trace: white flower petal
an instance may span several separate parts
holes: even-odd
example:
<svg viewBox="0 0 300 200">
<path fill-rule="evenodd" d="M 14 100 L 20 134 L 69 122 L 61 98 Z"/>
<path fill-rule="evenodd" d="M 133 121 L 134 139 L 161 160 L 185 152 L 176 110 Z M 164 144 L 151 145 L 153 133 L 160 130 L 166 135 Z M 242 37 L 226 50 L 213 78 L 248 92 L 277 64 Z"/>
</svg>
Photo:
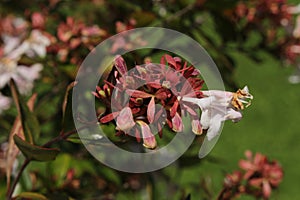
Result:
<svg viewBox="0 0 300 200">
<path fill-rule="evenodd" d="M 216 97 L 217 99 L 221 99 L 225 100 L 223 99 L 229 100 L 233 97 L 233 93 L 231 92 L 224 91 L 214 90 L 209 90 L 207 91 L 202 91 L 202 92 L 204 95 L 209 97 L 212 96 Z"/>
<path fill-rule="evenodd" d="M 1 74 L 0 77 L 0 89 L 4 87 L 10 80 L 12 78 L 12 74 L 10 73 L 4 73 L 6 74 Z"/>
<path fill-rule="evenodd" d="M 222 121 L 224 121 L 223 118 L 224 118 L 223 115 L 219 114 L 215 114 L 210 120 L 210 124 L 209 128 L 207 132 L 207 137 L 209 141 L 216 137 L 218 134 L 219 136 L 220 128 L 221 130 Z"/>
<path fill-rule="evenodd" d="M 24 79 L 32 82 L 33 81 L 39 78 L 40 74 L 41 70 L 42 72 L 43 67 L 40 63 L 36 63 L 29 67 L 23 66 L 18 66 L 17 71 L 19 75 L 20 76 L 24 78 Z"/>
<path fill-rule="evenodd" d="M 34 52 L 40 57 L 45 57 L 46 53 L 46 49 L 45 46 L 38 44 L 32 44 L 31 47 Z"/>
<path fill-rule="evenodd" d="M 202 110 L 200 122 L 202 126 L 203 129 L 208 129 L 210 125 L 211 116 L 209 111 L 208 109 L 203 111 Z"/>
<path fill-rule="evenodd" d="M 27 94 L 32 90 L 34 81 L 39 78 L 40 74 L 40 72 L 43 68 L 44 67 L 40 64 L 38 63 L 29 67 L 23 66 L 18 66 L 17 69 L 17 73 L 13 74 L 13 79 L 14 79 L 21 94 Z"/>
<path fill-rule="evenodd" d="M 19 45 L 20 45 L 21 39 L 18 37 L 14 37 L 4 34 L 2 35 L 2 39 L 4 43 L 4 54 L 6 55 L 8 54 Z"/>
<path fill-rule="evenodd" d="M 245 87 L 241 90 L 247 93 L 249 93 L 249 90 L 247 85 L 245 86 L 243 86 Z"/>
<path fill-rule="evenodd" d="M 213 96 L 210 97 L 198 99 L 198 98 L 187 97 L 183 97 L 182 100 L 183 101 L 189 102 L 192 103 L 197 104 L 201 109 L 202 110 L 209 109 L 207 108 L 211 107 L 213 101 L 215 101 L 215 97 Z"/>
<path fill-rule="evenodd" d="M 225 118 L 225 120 L 232 120 L 233 122 L 237 122 L 241 120 L 242 118 L 242 113 L 231 108 L 229 110 L 228 108 L 227 114 Z"/>
</svg>

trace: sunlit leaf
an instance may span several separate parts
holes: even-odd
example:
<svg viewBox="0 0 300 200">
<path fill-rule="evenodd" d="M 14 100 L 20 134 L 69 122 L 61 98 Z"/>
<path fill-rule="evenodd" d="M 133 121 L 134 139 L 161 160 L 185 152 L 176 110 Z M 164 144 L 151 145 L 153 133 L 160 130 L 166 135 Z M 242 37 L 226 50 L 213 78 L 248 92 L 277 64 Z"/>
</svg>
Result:
<svg viewBox="0 0 300 200">
<path fill-rule="evenodd" d="M 24 155 L 27 159 L 31 160 L 40 161 L 50 161 L 55 159 L 59 152 L 59 149 L 53 148 L 45 148 L 33 145 L 26 141 L 22 140 L 19 136 L 15 135 L 13 137 L 16 144 L 20 150 Z"/>
<path fill-rule="evenodd" d="M 80 138 L 78 137 L 70 137 L 66 139 L 67 141 L 78 144 L 82 144 L 82 142 Z"/>
</svg>

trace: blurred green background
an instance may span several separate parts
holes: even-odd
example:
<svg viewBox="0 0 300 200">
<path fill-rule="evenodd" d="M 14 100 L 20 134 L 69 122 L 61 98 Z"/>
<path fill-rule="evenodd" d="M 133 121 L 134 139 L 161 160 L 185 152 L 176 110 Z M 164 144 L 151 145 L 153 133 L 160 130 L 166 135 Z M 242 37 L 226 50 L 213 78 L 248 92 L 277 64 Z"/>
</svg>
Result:
<svg viewBox="0 0 300 200">
<path fill-rule="evenodd" d="M 197 154 L 200 148 L 196 141 L 188 152 L 179 160 L 164 169 L 154 172 L 143 174 L 129 174 L 113 170 L 103 165 L 92 157 L 81 144 L 65 141 L 53 146 L 60 148 L 61 152 L 55 161 L 45 163 L 35 162 L 31 163 L 22 176 L 17 192 L 26 191 L 31 191 L 44 194 L 51 199 L 83 199 L 138 199 L 184 199 L 190 194 L 192 199 L 215 199 L 222 188 L 225 175 L 238 169 L 238 161 L 243 158 L 246 150 L 263 153 L 271 159 L 275 159 L 282 165 L 284 172 L 284 178 L 278 189 L 273 191 L 271 199 L 297 199 L 299 195 L 300 177 L 300 129 L 300 84 L 291 84 L 287 79 L 296 69 L 283 63 L 283 58 L 279 56 L 282 50 L 273 44 L 269 44 L 264 34 L 256 27 L 251 26 L 244 29 L 233 23 L 228 23 L 227 18 L 222 15 L 235 6 L 238 1 L 232 0 L 224 1 L 224 5 L 217 0 L 207 1 L 179 0 L 142 2 L 138 1 L 93 1 L 101 3 L 90 4 L 83 0 L 75 4 L 71 1 L 62 1 L 49 11 L 48 31 L 55 36 L 55 27 L 69 16 L 82 20 L 89 24 L 96 24 L 112 35 L 117 32 L 115 23 L 119 21 L 127 25 L 131 18 L 137 20 L 136 26 L 160 26 L 177 30 L 194 38 L 207 49 L 220 69 L 226 85 L 227 90 L 232 91 L 247 85 L 254 98 L 251 106 L 243 111 L 243 118 L 239 123 L 226 122 L 219 140 L 210 154 L 202 160 L 198 159 Z M 36 113 L 42 126 L 42 136 L 39 142 L 41 144 L 58 135 L 61 129 L 61 106 L 67 85 L 74 79 L 74 75 L 78 67 L 72 63 L 57 61 L 54 55 L 45 58 L 43 76 L 36 84 L 34 91 L 38 93 L 38 100 Z M 47 7 L 49 1 L 41 0 L 18 5 L 18 1 L 4 1 L 0 3 L 0 16 L 3 17 L 10 14 L 23 15 L 23 10 L 29 10 L 40 11 L 40 7 Z M 6 115 L 0 116 L 1 143 L 6 143 L 16 112 L 16 108 L 11 108 Z M 1 171 L 0 190 L 0 198 L 5 195 L 6 189 L 5 173 Z M 132 56 L 140 62 L 144 59 L 144 55 L 136 55 Z M 72 126 L 71 119 L 65 123 L 68 131 Z M 199 3 L 200 7 L 192 8 L 188 7 L 193 3 Z M 174 13 L 183 14 L 173 20 Z M 298 4 L 298 0 L 290 0 L 289 3 Z M 19 156 L 18 163 L 22 162 L 25 157 Z M 254 199 L 248 196 L 243 196 L 239 199 Z M 9 94 L 9 88 L 4 88 L 5 94 Z M 154 53 L 146 56 L 158 58 Z M 84 57 L 86 52 L 78 54 Z M 159 12 L 167 12 L 164 16 Z"/>
</svg>

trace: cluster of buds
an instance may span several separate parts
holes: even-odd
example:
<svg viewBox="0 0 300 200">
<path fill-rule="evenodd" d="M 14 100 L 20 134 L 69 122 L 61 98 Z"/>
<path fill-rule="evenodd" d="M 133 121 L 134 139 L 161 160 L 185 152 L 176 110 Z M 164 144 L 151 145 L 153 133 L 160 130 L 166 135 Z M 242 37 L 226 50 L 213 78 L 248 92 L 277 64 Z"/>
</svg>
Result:
<svg viewBox="0 0 300 200">
<path fill-rule="evenodd" d="M 292 17 L 288 10 L 289 7 L 286 0 L 257 0 L 253 1 L 248 1 L 250 2 L 242 1 L 237 3 L 234 14 L 236 20 L 246 19 L 246 22 L 249 23 L 258 24 L 262 22 L 262 20 L 268 19 L 269 21 L 275 25 L 287 25 L 288 22 Z"/>
<path fill-rule="evenodd" d="M 114 41 L 110 50 L 111 53 L 115 54 L 120 50 L 124 50 L 128 51 L 128 50 L 132 49 L 133 46 L 144 46 L 146 45 L 146 41 L 145 41 L 140 37 L 136 37 L 134 40 L 130 39 L 131 35 L 126 32 L 134 28 L 136 24 L 136 22 L 134 19 L 130 19 L 129 22 L 125 23 L 118 21 L 115 24 L 116 33 L 118 33 L 118 35 L 113 39 Z"/>
<path fill-rule="evenodd" d="M 99 42 L 103 40 L 103 38 L 107 37 L 107 32 L 96 25 L 90 26 L 85 25 L 83 22 L 76 21 L 73 17 L 68 17 L 65 22 L 60 23 L 57 28 L 57 36 L 55 39 L 53 35 L 53 43 L 48 49 L 49 53 L 57 54 L 59 61 L 64 62 L 69 61 L 74 64 L 78 64 L 80 61 L 78 59 L 80 52 L 76 52 L 84 47 L 88 49 L 88 50 L 92 50 Z M 68 57 L 72 54 L 71 58 Z"/>
<path fill-rule="evenodd" d="M 237 23 L 241 24 L 246 33 L 252 29 L 259 30 L 263 35 L 266 44 L 277 49 L 273 52 L 278 52 L 287 64 L 291 64 L 296 66 L 300 73 L 300 65 L 299 61 L 300 49 L 300 6 L 293 6 L 288 3 L 287 0 L 255 0 L 253 1 L 241 1 L 237 3 L 237 5 L 232 13 L 231 18 Z M 296 83 L 300 82 L 300 75 L 296 76 L 289 81 L 292 83 Z"/>
<path fill-rule="evenodd" d="M 212 91 L 202 91 L 201 89 L 204 82 L 200 77 L 200 72 L 193 66 L 177 57 L 172 57 L 169 55 L 164 55 L 161 59 L 161 64 L 155 64 L 148 62 L 142 66 L 137 65 L 129 71 L 124 60 L 121 56 L 116 56 L 113 68 L 103 87 L 98 86 L 93 94 L 105 104 L 106 111 L 99 116 L 99 121 L 103 124 L 115 120 L 117 134 L 133 135 L 139 141 L 143 140 L 143 145 L 147 148 L 154 149 L 157 145 L 154 132 L 158 132 L 159 136 L 162 137 L 162 131 L 165 124 L 174 132 L 183 132 L 184 128 L 183 117 L 188 117 L 191 121 L 192 132 L 197 135 L 202 135 L 205 131 L 209 140 L 217 136 L 221 127 L 221 122 L 230 119 L 235 122 L 240 120 L 242 116 L 241 112 L 244 108 L 244 104 L 250 105 L 250 101 L 253 97 L 249 92 L 247 87 L 235 93 L 229 92 L 210 90 Z M 201 117 L 198 116 L 201 111 Z"/>
<path fill-rule="evenodd" d="M 240 160 L 239 163 L 240 170 L 227 175 L 224 182 L 224 188 L 219 196 L 219 199 L 231 199 L 239 196 L 242 194 L 246 194 L 254 196 L 257 198 L 261 198 L 268 199 L 271 195 L 272 189 L 277 188 L 282 180 L 283 176 L 283 172 L 282 168 L 277 161 L 270 161 L 264 154 L 256 153 L 254 157 L 251 151 L 245 151 L 246 160 Z"/>
<path fill-rule="evenodd" d="M 233 12 L 232 19 L 237 23 L 241 25 L 246 32 L 246 34 L 250 30 L 259 30 L 263 37 L 267 45 L 272 45 L 276 42 L 276 46 L 283 47 L 288 40 L 291 30 L 294 26 L 292 14 L 289 11 L 290 6 L 288 4 L 286 0 L 255 0 L 253 1 L 242 1 L 238 2 Z M 283 34 L 279 34 L 283 29 L 287 33 Z"/>
</svg>

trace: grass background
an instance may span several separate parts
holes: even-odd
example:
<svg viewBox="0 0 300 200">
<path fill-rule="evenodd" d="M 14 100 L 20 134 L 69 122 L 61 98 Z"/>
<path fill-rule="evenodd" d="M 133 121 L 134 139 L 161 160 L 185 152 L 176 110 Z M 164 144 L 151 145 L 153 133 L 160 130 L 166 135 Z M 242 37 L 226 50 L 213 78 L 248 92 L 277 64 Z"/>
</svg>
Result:
<svg viewBox="0 0 300 200">
<path fill-rule="evenodd" d="M 243 119 L 238 123 L 226 122 L 219 140 L 212 151 L 209 156 L 223 159 L 221 163 L 216 163 L 206 162 L 206 158 L 198 165 L 184 170 L 179 177 L 181 184 L 196 184 L 200 177 L 207 177 L 213 189 L 212 193 L 215 195 L 220 191 L 222 186 L 224 175 L 232 172 L 238 168 L 238 163 L 239 159 L 244 158 L 244 152 L 248 149 L 254 152 L 260 152 L 268 156 L 269 158 L 278 160 L 284 169 L 284 178 L 278 190 L 273 193 L 271 199 L 295 199 L 299 196 L 300 170 L 300 116 L 300 84 L 293 85 L 288 82 L 287 78 L 294 70 L 290 68 L 285 68 L 281 66 L 279 60 L 266 54 L 261 55 L 263 58 L 263 62 L 258 64 L 252 61 L 242 54 L 237 52 L 232 52 L 237 62 L 237 69 L 234 75 L 240 86 L 248 85 L 251 93 L 254 97 L 253 103 L 248 109 L 244 110 Z M 198 199 L 197 193 L 192 193 L 192 199 Z M 247 196 L 240 199 L 252 199 Z"/>
</svg>

